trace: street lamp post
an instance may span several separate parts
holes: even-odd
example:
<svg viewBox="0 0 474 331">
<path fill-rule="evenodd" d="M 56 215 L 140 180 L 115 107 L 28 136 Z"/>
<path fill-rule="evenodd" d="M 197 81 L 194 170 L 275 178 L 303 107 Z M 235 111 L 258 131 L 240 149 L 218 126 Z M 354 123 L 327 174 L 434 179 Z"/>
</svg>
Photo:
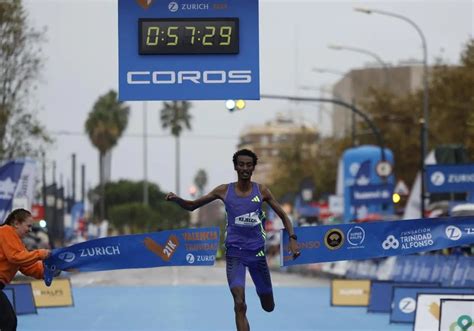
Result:
<svg viewBox="0 0 474 331">
<path fill-rule="evenodd" d="M 421 124 L 421 135 L 422 139 L 421 143 L 422 147 L 421 164 L 422 164 L 421 175 L 421 217 L 424 218 L 425 206 L 425 167 L 424 160 L 427 154 L 428 141 L 429 104 L 428 78 L 427 57 L 427 46 L 425 37 L 421 29 L 410 19 L 399 14 L 380 10 L 363 8 L 354 8 L 355 11 L 361 12 L 367 14 L 379 14 L 400 19 L 408 23 L 415 28 L 421 39 L 423 51 L 423 117 L 420 122 Z"/>
<path fill-rule="evenodd" d="M 370 56 L 376 60 L 382 67 L 384 71 L 385 79 L 385 87 L 388 88 L 389 84 L 389 69 L 386 63 L 375 53 L 368 50 L 350 46 L 336 45 L 328 45 L 328 48 L 335 50 L 346 50 L 355 52 L 363 54 Z"/>
<path fill-rule="evenodd" d="M 381 133 L 368 116 L 353 105 L 341 100 L 326 98 L 300 97 L 279 95 L 269 95 L 262 94 L 260 97 L 264 99 L 274 99 L 296 101 L 319 102 L 327 102 L 339 105 L 345 108 L 349 109 L 354 113 L 362 117 L 367 123 L 374 134 L 380 147 L 381 151 L 381 161 L 385 163 L 386 161 L 384 143 Z"/>
</svg>

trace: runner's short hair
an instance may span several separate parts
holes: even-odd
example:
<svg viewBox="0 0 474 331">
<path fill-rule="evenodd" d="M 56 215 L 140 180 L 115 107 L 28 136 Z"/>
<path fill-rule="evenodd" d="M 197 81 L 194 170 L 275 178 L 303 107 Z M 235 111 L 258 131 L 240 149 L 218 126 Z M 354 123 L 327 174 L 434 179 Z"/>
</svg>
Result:
<svg viewBox="0 0 474 331">
<path fill-rule="evenodd" d="M 256 154 L 252 151 L 248 149 L 242 149 L 233 154 L 233 162 L 235 167 L 237 164 L 237 160 L 238 156 L 248 156 L 252 158 L 253 160 L 253 165 L 256 166 L 257 164 L 258 158 Z"/>
</svg>

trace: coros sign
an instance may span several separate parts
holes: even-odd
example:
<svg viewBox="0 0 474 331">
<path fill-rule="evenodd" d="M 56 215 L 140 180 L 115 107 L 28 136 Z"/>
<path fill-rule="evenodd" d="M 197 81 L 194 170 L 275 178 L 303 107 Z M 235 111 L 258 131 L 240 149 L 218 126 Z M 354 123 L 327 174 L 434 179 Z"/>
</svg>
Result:
<svg viewBox="0 0 474 331">
<path fill-rule="evenodd" d="M 217 0 L 205 2 L 199 1 L 161 1 L 143 0 L 137 1 L 119 0 L 119 100 L 215 100 L 238 99 L 260 99 L 259 82 L 258 0 Z"/>
</svg>

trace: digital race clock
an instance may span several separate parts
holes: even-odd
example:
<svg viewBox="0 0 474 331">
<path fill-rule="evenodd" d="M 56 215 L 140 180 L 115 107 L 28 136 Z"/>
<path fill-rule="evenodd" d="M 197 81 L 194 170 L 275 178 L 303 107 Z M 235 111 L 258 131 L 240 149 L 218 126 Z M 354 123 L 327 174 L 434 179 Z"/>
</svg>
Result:
<svg viewBox="0 0 474 331">
<path fill-rule="evenodd" d="M 162 18 L 158 19 L 142 18 L 138 20 L 139 41 L 139 55 L 146 55 L 175 54 L 239 54 L 239 18 L 192 18 L 170 19 Z"/>
</svg>

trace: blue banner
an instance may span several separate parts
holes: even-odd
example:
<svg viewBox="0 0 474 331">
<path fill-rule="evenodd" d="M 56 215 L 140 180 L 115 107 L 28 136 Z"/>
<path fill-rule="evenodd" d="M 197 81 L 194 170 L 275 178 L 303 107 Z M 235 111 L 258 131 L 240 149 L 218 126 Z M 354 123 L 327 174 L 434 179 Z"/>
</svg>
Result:
<svg viewBox="0 0 474 331">
<path fill-rule="evenodd" d="M 51 280 L 51 275 L 54 270 L 95 271 L 138 268 L 146 268 L 166 266 L 201 266 L 214 264 L 219 242 L 219 227 L 210 227 L 208 228 L 171 230 L 159 232 L 134 235 L 119 236 L 96 239 L 54 250 L 49 258 L 44 261 L 47 272 L 45 272 L 45 281 L 48 285 Z"/>
<path fill-rule="evenodd" d="M 420 293 L 451 294 L 474 294 L 474 288 L 454 288 L 438 287 L 440 288 L 432 287 L 417 287 L 413 288 L 405 287 L 394 287 L 393 293 L 392 308 L 390 318 L 390 322 L 401 323 L 414 323 L 416 306 L 417 295 Z"/>
<path fill-rule="evenodd" d="M 426 165 L 426 175 L 427 191 L 431 193 L 438 192 L 444 193 L 463 192 L 474 192 L 474 164 L 458 164 L 454 165 Z"/>
<path fill-rule="evenodd" d="M 31 160 L 12 160 L 0 167 L 0 224 L 2 223 L 10 211 L 16 208 L 23 208 L 30 209 L 33 197 L 35 178 L 35 163 Z"/>
<path fill-rule="evenodd" d="M 295 227 L 295 233 L 298 237 L 298 246 L 301 252 L 300 258 L 294 260 L 288 250 L 288 234 L 284 229 L 281 238 L 281 265 L 283 266 L 344 260 L 353 260 L 392 256 L 405 255 L 463 245 L 469 245 L 474 243 L 474 217 L 453 217 L 449 218 L 438 218 L 395 221 L 386 221 L 356 224 L 346 224 L 300 227 Z"/>
<path fill-rule="evenodd" d="M 351 197 L 353 206 L 365 205 L 380 204 L 387 204 L 392 203 L 392 197 L 394 186 L 391 184 L 378 184 L 374 185 L 365 185 L 363 186 L 355 185 L 351 187 Z"/>
</svg>

